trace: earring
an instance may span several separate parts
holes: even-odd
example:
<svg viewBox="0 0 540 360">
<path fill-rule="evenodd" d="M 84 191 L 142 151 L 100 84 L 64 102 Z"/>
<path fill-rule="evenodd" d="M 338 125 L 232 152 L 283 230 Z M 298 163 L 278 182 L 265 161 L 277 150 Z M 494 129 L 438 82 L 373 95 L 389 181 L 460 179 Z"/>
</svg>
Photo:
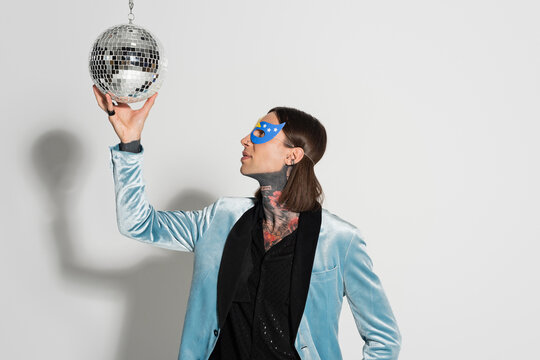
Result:
<svg viewBox="0 0 540 360">
<path fill-rule="evenodd" d="M 291 166 L 295 165 L 294 164 L 294 159 L 292 159 L 291 162 Z"/>
</svg>

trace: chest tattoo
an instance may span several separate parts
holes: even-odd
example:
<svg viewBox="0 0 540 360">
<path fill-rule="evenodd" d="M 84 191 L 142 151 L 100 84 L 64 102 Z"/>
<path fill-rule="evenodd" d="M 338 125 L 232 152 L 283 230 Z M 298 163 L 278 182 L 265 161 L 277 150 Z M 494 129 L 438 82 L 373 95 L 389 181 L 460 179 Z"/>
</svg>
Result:
<svg viewBox="0 0 540 360">
<path fill-rule="evenodd" d="M 273 234 L 263 225 L 263 231 L 264 245 L 265 251 L 268 251 L 272 246 L 276 244 L 280 241 L 285 237 L 294 231 L 298 226 L 298 221 L 299 217 L 297 216 L 292 218 L 287 222 L 283 222 L 275 228 Z"/>
</svg>

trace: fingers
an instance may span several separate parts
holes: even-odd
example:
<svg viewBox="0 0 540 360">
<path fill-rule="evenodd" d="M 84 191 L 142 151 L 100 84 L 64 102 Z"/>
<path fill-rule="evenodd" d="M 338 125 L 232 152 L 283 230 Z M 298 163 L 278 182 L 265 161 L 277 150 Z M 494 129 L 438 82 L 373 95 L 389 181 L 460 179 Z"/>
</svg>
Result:
<svg viewBox="0 0 540 360">
<path fill-rule="evenodd" d="M 104 94 L 99 90 L 95 84 L 93 86 L 93 90 L 97 100 L 98 104 L 104 111 L 108 113 L 114 110 L 115 108 L 114 104 L 112 103 L 112 99 L 110 93 L 110 92 Z M 109 115 L 109 117 L 113 116 L 115 115 Z"/>
<path fill-rule="evenodd" d="M 110 93 L 107 93 L 106 95 L 107 105 L 106 109 L 109 113 L 110 112 L 114 110 L 114 106 L 112 102 L 112 97 L 111 99 Z"/>
<path fill-rule="evenodd" d="M 152 107 L 158 94 L 157 92 L 149 98 L 147 99 L 145 103 L 141 109 L 143 112 L 148 113 Z"/>
<path fill-rule="evenodd" d="M 99 106 L 104 110 L 106 110 L 106 103 L 103 95 L 96 86 L 95 83 L 92 88 L 97 101 Z"/>
<path fill-rule="evenodd" d="M 107 94 L 105 94 L 107 105 L 106 109 L 108 110 L 106 111 L 110 111 L 113 110 L 113 106 L 111 97 L 110 96 L 108 92 Z"/>
</svg>

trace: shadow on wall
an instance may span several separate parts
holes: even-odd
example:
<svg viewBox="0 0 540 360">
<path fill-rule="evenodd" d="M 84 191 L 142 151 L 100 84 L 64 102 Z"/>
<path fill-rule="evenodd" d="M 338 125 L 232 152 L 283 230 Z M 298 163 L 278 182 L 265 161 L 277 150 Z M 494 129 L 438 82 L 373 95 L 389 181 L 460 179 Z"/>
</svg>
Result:
<svg viewBox="0 0 540 360">
<path fill-rule="evenodd" d="M 82 286 L 96 294 L 102 293 L 120 292 L 126 306 L 116 355 L 112 358 L 119 360 L 173 359 L 177 358 L 193 270 L 193 254 L 158 248 L 164 254 L 160 256 L 149 256 L 133 266 L 113 270 L 87 267 L 85 260 L 78 258 L 77 243 L 85 241 L 72 226 L 74 222 L 70 208 L 76 203 L 78 194 L 76 189 L 80 187 L 86 157 L 80 144 L 72 133 L 61 130 L 54 130 L 44 134 L 34 143 L 32 151 L 32 161 L 39 180 L 43 185 L 49 196 L 51 215 L 51 234 L 58 253 L 59 273 L 63 280 L 77 288 Z M 186 190 L 175 196 L 166 210 L 198 210 L 217 200 L 209 194 L 196 190 Z"/>
</svg>

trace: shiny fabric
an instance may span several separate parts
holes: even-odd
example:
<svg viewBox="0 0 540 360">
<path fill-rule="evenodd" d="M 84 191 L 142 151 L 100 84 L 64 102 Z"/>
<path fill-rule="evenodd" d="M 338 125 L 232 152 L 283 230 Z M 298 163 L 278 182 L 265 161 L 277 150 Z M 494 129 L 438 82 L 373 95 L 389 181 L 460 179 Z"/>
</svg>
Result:
<svg viewBox="0 0 540 360">
<path fill-rule="evenodd" d="M 250 197 L 222 197 L 199 211 L 158 211 L 147 201 L 142 171 L 144 146 L 139 153 L 122 152 L 117 145 L 109 146 L 110 161 L 115 189 L 117 223 L 120 233 L 127 237 L 163 248 L 179 251 L 189 251 L 194 253 L 194 270 L 185 318 L 179 354 L 179 360 L 207 360 L 215 345 L 220 332 L 218 324 L 217 301 L 217 284 L 221 258 L 227 236 L 239 218 L 254 206 L 255 199 Z M 365 342 L 362 350 L 364 359 L 398 359 L 401 343 L 400 331 L 379 277 L 374 273 L 371 259 L 367 253 L 367 246 L 359 230 L 353 225 L 324 209 L 311 273 L 308 293 L 294 345 L 302 360 L 342 360 L 338 339 L 338 323 L 343 297 L 347 297 L 359 334 Z"/>
<path fill-rule="evenodd" d="M 245 235 L 250 237 L 250 246 L 243 260 L 242 269 L 238 286 L 235 292 L 231 306 L 216 345 L 209 360 L 295 360 L 299 359 L 290 336 L 289 298 L 290 294 L 291 275 L 298 228 L 265 251 L 262 223 L 264 216 L 262 204 L 258 201 L 255 205 L 257 216 L 256 220 L 252 225 L 252 231 Z M 306 226 L 314 225 L 308 222 Z"/>
</svg>

